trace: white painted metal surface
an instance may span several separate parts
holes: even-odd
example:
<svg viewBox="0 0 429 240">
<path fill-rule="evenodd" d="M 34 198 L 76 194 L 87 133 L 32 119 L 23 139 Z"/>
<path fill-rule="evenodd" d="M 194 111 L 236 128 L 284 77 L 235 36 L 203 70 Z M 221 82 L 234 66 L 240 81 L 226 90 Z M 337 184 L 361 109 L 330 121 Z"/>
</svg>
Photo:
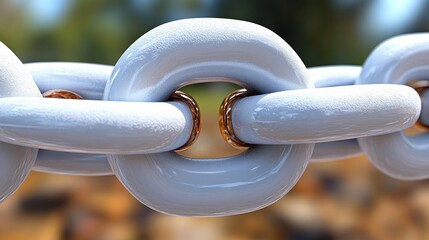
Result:
<svg viewBox="0 0 429 240">
<path fill-rule="evenodd" d="M 108 100 L 133 101 L 164 101 L 177 89 L 183 85 L 220 78 L 241 84 L 262 93 L 292 89 L 313 87 L 304 65 L 290 46 L 274 33 L 258 25 L 241 21 L 221 19 L 190 19 L 168 23 L 154 29 L 140 38 L 125 52 L 116 65 L 111 80 L 107 83 L 104 98 Z M 173 152 L 147 155 L 108 155 L 109 161 L 115 173 L 127 189 L 139 200 L 146 205 L 159 211 L 175 215 L 206 216 L 217 216 L 244 213 L 262 208 L 278 200 L 291 189 L 304 171 L 313 149 L 313 143 L 300 145 L 258 146 L 243 154 L 223 159 L 215 159 L 201 160 L 184 158 Z"/>
<path fill-rule="evenodd" d="M 129 154 L 163 152 L 176 149 L 184 145 L 189 138 L 192 128 L 192 114 L 185 103 L 175 102 L 123 102 L 84 100 L 71 100 L 42 98 L 38 99 L 30 98 L 2 98 L 0 102 L 0 133 L 0 140 L 9 143 L 58 151 L 89 153 Z"/>
<path fill-rule="evenodd" d="M 420 79 L 429 79 L 429 34 L 413 34 L 393 38 L 383 43 L 373 51 L 365 63 L 360 77 L 357 83 L 362 84 L 387 83 L 396 84 L 406 84 L 408 81 Z M 385 135 L 363 138 L 359 139 L 359 143 L 362 149 L 368 156 L 372 163 L 381 171 L 390 176 L 401 179 L 421 179 L 429 177 L 429 134 L 427 132 L 420 136 L 407 136 L 402 132 Z"/>
<path fill-rule="evenodd" d="M 252 144 L 295 144 L 324 142 L 391 133 L 411 127 L 419 117 L 420 109 L 420 97 L 414 90 L 407 86 L 378 84 L 374 85 L 346 86 L 326 88 L 286 91 L 247 97 L 237 101 L 232 111 L 233 126 L 236 134 L 242 141 Z"/>
<path fill-rule="evenodd" d="M 37 149 L 13 145 L 0 141 L 0 202 L 4 200 L 15 191 L 25 179 L 33 166 L 37 155 Z M 4 44 L 0 42 L 0 99 L 14 96 L 41 97 L 41 94 L 33 81 L 31 76 L 24 68 L 21 62 Z"/>
<path fill-rule="evenodd" d="M 28 63 L 23 65 L 30 73 L 41 92 L 53 89 L 66 89 L 77 93 L 85 99 L 96 100 L 101 100 L 104 90 L 105 85 L 109 78 L 113 69 L 113 66 L 85 63 L 57 62 L 42 62 L 38 63 Z M 59 174 L 66 174 L 96 176 L 113 174 L 105 154 L 96 154 L 74 153 L 44 150 L 40 149 L 33 170 Z"/>
<path fill-rule="evenodd" d="M 341 86 L 354 85 L 360 74 L 361 70 L 361 66 L 342 65 L 337 66 L 324 66 L 308 68 L 310 77 L 314 83 L 316 88 L 330 87 Z M 312 156 L 311 161 L 330 161 L 349 158 L 362 154 L 362 152 L 358 144 L 357 140 L 353 139 L 348 140 L 344 140 L 321 143 L 316 143 Z"/>
<path fill-rule="evenodd" d="M 358 144 L 357 139 L 349 139 L 347 140 L 335 141 L 331 142 L 319 143 L 315 144 L 315 147 L 313 151 L 311 161 L 314 162 L 322 162 L 331 161 L 349 158 L 357 156 L 363 153 L 362 152 Z"/>
<path fill-rule="evenodd" d="M 96 64 L 84 63 L 60 62 L 41 62 L 39 63 L 28 63 L 23 65 L 29 72 L 42 93 L 49 90 L 56 89 L 63 89 L 72 91 L 78 94 L 88 100 L 101 100 L 104 91 L 105 85 L 109 78 L 114 66 Z"/>
<path fill-rule="evenodd" d="M 88 154 L 80 153 L 60 152 L 40 149 L 38 153 L 36 162 L 33 170 L 50 173 L 61 174 L 73 175 L 88 176 L 97 176 L 112 175 L 113 173 L 105 155 L 103 154 Z"/>
<path fill-rule="evenodd" d="M 314 84 L 316 88 L 332 87 L 339 86 L 354 85 L 360 74 L 362 68 L 360 66 L 344 65 L 338 65 L 334 66 L 324 66 L 314 67 L 308 68 L 310 77 Z"/>
</svg>

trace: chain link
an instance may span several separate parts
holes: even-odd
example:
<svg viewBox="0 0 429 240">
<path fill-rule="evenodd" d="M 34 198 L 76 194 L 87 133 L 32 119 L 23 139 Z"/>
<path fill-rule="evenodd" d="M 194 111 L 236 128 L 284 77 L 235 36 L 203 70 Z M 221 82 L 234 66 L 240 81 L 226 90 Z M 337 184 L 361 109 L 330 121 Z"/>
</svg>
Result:
<svg viewBox="0 0 429 240">
<path fill-rule="evenodd" d="M 145 34 L 126 51 L 115 66 L 78 63 L 39 63 L 23 64 L 5 45 L 0 44 L 0 170 L 3 179 L 0 185 L 0 201 L 4 200 L 20 186 L 31 169 L 51 173 L 97 176 L 115 174 L 132 194 L 145 205 L 162 212 L 175 215 L 208 216 L 230 215 L 252 211 L 267 206 L 284 196 L 297 182 L 311 157 L 312 161 L 325 161 L 345 158 L 364 153 L 379 170 L 393 177 L 404 179 L 423 179 L 429 177 L 429 134 L 410 136 L 401 132 L 419 121 L 424 125 L 429 122 L 429 90 L 421 85 L 429 78 L 429 34 L 416 34 L 397 37 L 384 42 L 372 52 L 363 66 L 328 66 L 307 68 L 289 45 L 271 31 L 252 23 L 223 19 L 188 19 L 165 24 Z M 220 80 L 236 83 L 248 89 L 251 96 L 244 96 L 224 109 L 221 119 L 227 118 L 228 131 L 224 131 L 226 138 L 232 137 L 250 147 L 240 155 L 219 159 L 200 160 L 182 157 L 173 152 L 195 137 L 199 127 L 195 120 L 198 109 L 175 99 L 167 101 L 174 91 L 187 84 Z M 52 91 L 44 95 L 66 98 L 71 94 L 51 90 L 60 89 L 75 93 L 84 100 L 48 99 L 42 98 L 41 92 Z"/>
</svg>

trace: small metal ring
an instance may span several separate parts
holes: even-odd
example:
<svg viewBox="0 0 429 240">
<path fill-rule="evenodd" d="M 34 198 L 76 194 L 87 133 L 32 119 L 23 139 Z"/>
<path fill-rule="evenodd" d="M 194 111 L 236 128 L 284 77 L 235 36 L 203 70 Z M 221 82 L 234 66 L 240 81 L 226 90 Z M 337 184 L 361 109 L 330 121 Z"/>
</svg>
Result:
<svg viewBox="0 0 429 240">
<path fill-rule="evenodd" d="M 49 90 L 45 92 L 42 94 L 44 98 L 53 98 L 70 99 L 83 99 L 80 95 L 74 92 L 66 90 L 60 89 L 52 89 L 54 90 Z"/>
<path fill-rule="evenodd" d="M 429 80 L 413 80 L 415 81 L 410 81 L 407 85 L 413 88 L 420 96 L 422 104 L 422 107 L 424 104 L 424 100 L 423 95 L 425 91 L 429 91 Z M 429 129 L 429 125 L 424 123 L 422 120 L 421 115 L 420 117 L 416 123 L 417 126 L 424 128 L 428 130 Z"/>
<path fill-rule="evenodd" d="M 201 130 L 201 116 L 199 107 L 195 100 L 189 95 L 181 91 L 175 91 L 172 95 L 169 100 L 175 101 L 179 101 L 184 102 L 188 106 L 191 111 L 192 115 L 193 126 L 192 130 L 191 135 L 188 140 L 184 145 L 179 148 L 175 150 L 176 152 L 181 151 L 183 151 L 187 149 L 195 142 L 199 135 Z"/>
<path fill-rule="evenodd" d="M 236 102 L 236 101 L 249 95 L 249 91 L 246 89 L 239 89 L 229 94 L 223 101 L 220 107 L 219 112 L 219 126 L 221 134 L 226 142 L 232 146 L 238 149 L 248 149 L 251 145 L 242 141 L 236 136 L 233 128 L 232 119 L 232 108 Z"/>
</svg>

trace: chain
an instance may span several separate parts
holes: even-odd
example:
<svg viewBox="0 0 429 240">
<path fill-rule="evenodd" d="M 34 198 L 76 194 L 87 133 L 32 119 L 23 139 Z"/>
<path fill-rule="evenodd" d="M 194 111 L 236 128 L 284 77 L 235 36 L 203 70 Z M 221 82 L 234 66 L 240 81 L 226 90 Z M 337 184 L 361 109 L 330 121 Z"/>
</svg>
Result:
<svg viewBox="0 0 429 240">
<path fill-rule="evenodd" d="M 268 206 L 284 196 L 298 181 L 309 161 L 323 161 L 346 158 L 364 153 L 379 170 L 390 176 L 402 179 L 423 179 L 429 177 L 429 134 L 410 135 L 403 132 L 419 121 L 421 129 L 427 128 L 429 121 L 429 107 L 425 104 L 429 99 L 429 34 L 404 35 L 387 40 L 375 49 L 362 66 L 330 66 L 307 68 L 290 46 L 270 30 L 248 22 L 223 19 L 187 19 L 162 25 L 145 34 L 127 49 L 115 66 L 81 63 L 59 63 L 51 62 L 24 64 L 4 45 L 0 43 L 0 162 L 2 177 L 0 185 L 0 200 L 4 200 L 18 188 L 31 170 L 54 173 L 97 176 L 115 174 L 126 188 L 141 202 L 151 208 L 168 214 L 194 216 L 218 216 L 244 213 Z M 241 85 L 246 89 L 232 94 L 224 100 L 220 112 L 220 129 L 226 140 L 232 144 L 246 149 L 242 154 L 225 158 L 202 160 L 183 157 L 175 152 L 190 145 L 199 136 L 199 106 L 190 96 L 174 92 L 180 87 L 193 83 L 219 81 L 219 79 Z"/>
</svg>

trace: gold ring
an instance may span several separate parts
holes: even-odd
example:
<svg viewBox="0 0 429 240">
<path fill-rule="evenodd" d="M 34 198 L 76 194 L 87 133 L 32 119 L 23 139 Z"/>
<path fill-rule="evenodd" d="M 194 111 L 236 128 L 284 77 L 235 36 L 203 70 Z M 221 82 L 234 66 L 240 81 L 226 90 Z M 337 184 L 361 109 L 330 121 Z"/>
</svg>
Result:
<svg viewBox="0 0 429 240">
<path fill-rule="evenodd" d="M 60 89 L 52 89 L 54 90 L 49 90 L 43 93 L 43 97 L 48 98 L 53 98 L 70 99 L 83 99 L 80 95 L 71 91 Z"/>
<path fill-rule="evenodd" d="M 200 110 L 198 105 L 194 99 L 189 95 L 181 91 L 175 91 L 172 95 L 169 100 L 176 101 L 180 101 L 185 103 L 190 108 L 192 115 L 193 126 L 192 130 L 191 135 L 188 140 L 184 145 L 174 151 L 182 151 L 187 149 L 188 148 L 195 142 L 199 135 L 201 130 L 201 121 Z"/>
<path fill-rule="evenodd" d="M 429 90 L 429 80 L 414 80 L 416 81 L 412 81 L 407 84 L 409 86 L 416 90 L 419 94 L 421 99 L 422 105 L 423 108 L 424 102 L 423 93 Z M 423 122 L 420 115 L 420 117 L 416 124 L 417 125 L 424 128 L 429 129 L 429 125 L 424 123 Z"/>
<path fill-rule="evenodd" d="M 236 101 L 240 99 L 249 95 L 249 91 L 245 89 L 241 89 L 233 92 L 226 97 L 223 101 L 220 107 L 219 114 L 219 127 L 224 140 L 232 146 L 238 149 L 245 149 L 250 147 L 251 145 L 240 140 L 235 134 L 232 123 L 232 108 Z"/>
</svg>

